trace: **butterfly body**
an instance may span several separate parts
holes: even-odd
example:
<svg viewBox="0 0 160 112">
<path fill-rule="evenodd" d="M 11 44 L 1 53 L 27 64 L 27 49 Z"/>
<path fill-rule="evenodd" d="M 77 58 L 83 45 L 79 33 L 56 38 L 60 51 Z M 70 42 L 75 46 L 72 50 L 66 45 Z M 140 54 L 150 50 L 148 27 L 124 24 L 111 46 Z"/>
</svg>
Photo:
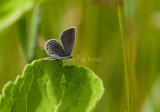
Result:
<svg viewBox="0 0 160 112">
<path fill-rule="evenodd" d="M 75 41 L 75 28 L 73 27 L 71 28 L 70 28 L 64 31 L 60 36 L 60 37 L 62 44 L 57 40 L 56 39 L 52 39 L 48 40 L 45 46 L 46 53 L 51 56 L 53 56 L 48 59 L 54 59 L 68 57 L 71 55 L 74 45 Z"/>
</svg>

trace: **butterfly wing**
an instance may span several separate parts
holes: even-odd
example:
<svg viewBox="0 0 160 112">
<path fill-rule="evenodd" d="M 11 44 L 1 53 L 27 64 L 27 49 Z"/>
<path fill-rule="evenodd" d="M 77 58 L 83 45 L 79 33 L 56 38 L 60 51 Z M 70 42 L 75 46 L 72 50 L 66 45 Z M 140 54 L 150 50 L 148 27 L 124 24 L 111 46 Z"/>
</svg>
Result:
<svg viewBox="0 0 160 112">
<path fill-rule="evenodd" d="M 75 28 L 73 27 L 71 28 L 70 28 L 66 30 L 62 33 L 60 37 L 64 48 L 65 56 L 69 56 L 71 53 L 73 49 L 75 41 Z"/>
<path fill-rule="evenodd" d="M 46 52 L 48 55 L 56 57 L 62 57 L 64 54 L 64 49 L 60 42 L 59 41 L 55 39 L 51 39 L 50 41 L 49 39 L 45 46 Z"/>
</svg>

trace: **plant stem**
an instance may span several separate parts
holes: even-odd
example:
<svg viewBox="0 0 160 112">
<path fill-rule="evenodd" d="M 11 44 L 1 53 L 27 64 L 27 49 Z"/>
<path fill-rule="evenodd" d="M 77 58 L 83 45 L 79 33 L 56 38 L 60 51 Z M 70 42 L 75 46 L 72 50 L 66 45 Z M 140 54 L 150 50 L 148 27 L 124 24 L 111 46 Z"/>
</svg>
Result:
<svg viewBox="0 0 160 112">
<path fill-rule="evenodd" d="M 126 93 L 127 105 L 128 109 L 127 107 L 128 112 L 130 112 L 130 96 L 129 81 L 128 71 L 127 64 L 127 58 L 126 54 L 127 56 L 126 49 L 126 45 L 124 33 L 123 27 L 122 16 L 122 9 L 121 11 L 122 7 L 121 1 L 122 2 L 121 0 L 118 0 L 118 12 L 119 24 L 121 36 L 121 40 L 123 53 L 123 61 L 124 65 L 125 79 Z"/>
</svg>

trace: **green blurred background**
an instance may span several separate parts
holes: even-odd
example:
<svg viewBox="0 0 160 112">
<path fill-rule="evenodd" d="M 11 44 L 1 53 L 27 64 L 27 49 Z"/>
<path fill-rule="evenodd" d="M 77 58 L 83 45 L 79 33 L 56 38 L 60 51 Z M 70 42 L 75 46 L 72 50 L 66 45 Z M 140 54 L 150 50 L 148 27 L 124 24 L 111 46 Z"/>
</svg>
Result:
<svg viewBox="0 0 160 112">
<path fill-rule="evenodd" d="M 76 27 L 76 43 L 72 55 L 82 61 L 72 60 L 72 64 L 74 64 L 87 67 L 93 70 L 103 81 L 105 89 L 105 93 L 95 109 L 95 112 L 160 112 L 160 36 L 160 0 L 147 0 L 149 1 L 141 0 L 0 0 L 0 89 L 1 91 L 6 82 L 10 81 L 14 81 L 17 75 L 21 75 L 26 64 L 32 62 L 32 60 L 47 57 L 47 56 L 44 50 L 44 45 L 47 40 L 52 38 L 59 39 L 60 33 L 70 27 Z"/>
</svg>

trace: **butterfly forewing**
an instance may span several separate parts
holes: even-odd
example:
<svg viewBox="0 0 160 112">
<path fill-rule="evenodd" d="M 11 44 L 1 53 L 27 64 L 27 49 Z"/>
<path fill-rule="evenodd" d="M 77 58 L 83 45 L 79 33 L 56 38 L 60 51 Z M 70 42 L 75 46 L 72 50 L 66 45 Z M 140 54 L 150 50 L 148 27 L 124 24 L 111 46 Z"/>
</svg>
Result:
<svg viewBox="0 0 160 112">
<path fill-rule="evenodd" d="M 60 36 L 64 49 L 64 54 L 65 56 L 69 56 L 71 53 L 73 49 L 75 41 L 75 28 L 70 28 L 66 30 L 61 34 L 61 38 Z"/>
<path fill-rule="evenodd" d="M 51 56 L 61 56 L 59 57 L 64 56 L 64 49 L 60 42 L 59 41 L 55 39 L 50 39 L 52 40 L 48 40 L 48 43 L 47 41 L 45 48 L 46 46 L 45 50 L 46 48 L 46 53 Z"/>
</svg>

